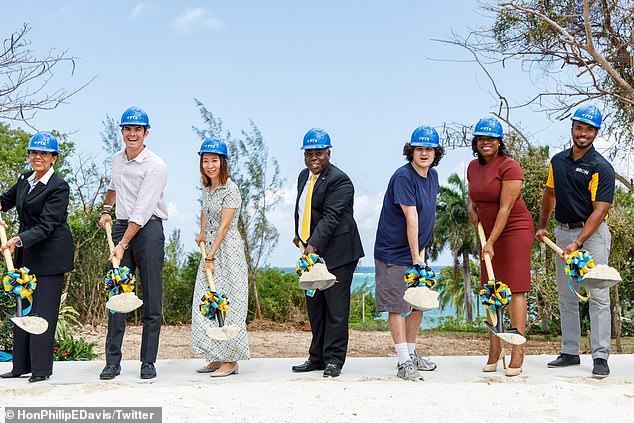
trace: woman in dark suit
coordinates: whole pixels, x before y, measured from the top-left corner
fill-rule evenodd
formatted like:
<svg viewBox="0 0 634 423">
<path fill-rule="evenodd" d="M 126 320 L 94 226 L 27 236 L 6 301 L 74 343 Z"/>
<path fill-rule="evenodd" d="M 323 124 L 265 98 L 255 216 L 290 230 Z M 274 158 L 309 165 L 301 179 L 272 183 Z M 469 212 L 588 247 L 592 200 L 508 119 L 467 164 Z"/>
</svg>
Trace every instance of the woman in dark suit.
<svg viewBox="0 0 634 423">
<path fill-rule="evenodd" d="M 37 277 L 37 286 L 34 292 L 31 314 L 36 314 L 48 321 L 48 328 L 43 334 L 34 335 L 14 326 L 13 368 L 11 372 L 0 374 L 1 378 L 14 378 L 30 373 L 29 382 L 45 381 L 52 373 L 53 359 L 53 345 L 63 285 L 64 273 L 73 270 L 73 239 L 67 222 L 69 198 L 69 187 L 66 181 L 54 173 L 53 167 L 58 157 L 58 140 L 49 133 L 39 132 L 32 137 L 27 148 L 29 160 L 32 170 L 21 175 L 16 184 L 0 196 L 0 206 L 3 211 L 16 207 L 19 219 L 19 233 L 0 248 L 2 250 L 8 249 L 15 254 L 15 269 L 25 266 Z"/>
</svg>

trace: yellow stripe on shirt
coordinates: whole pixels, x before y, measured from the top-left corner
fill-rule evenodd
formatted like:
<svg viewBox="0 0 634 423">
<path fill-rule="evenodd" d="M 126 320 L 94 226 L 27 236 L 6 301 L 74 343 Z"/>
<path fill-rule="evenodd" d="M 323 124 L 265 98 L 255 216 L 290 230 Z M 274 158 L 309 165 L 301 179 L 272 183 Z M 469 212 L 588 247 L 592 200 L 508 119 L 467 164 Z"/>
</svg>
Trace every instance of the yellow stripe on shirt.
<svg viewBox="0 0 634 423">
<path fill-rule="evenodd" d="M 598 173 L 594 173 L 591 178 L 591 181 L 589 182 L 588 189 L 590 191 L 591 195 L 591 201 L 596 201 L 596 197 L 598 186 L 599 175 Z"/>
<path fill-rule="evenodd" d="M 553 163 L 549 164 L 548 174 L 548 178 L 546 184 L 547 187 L 555 189 L 554 188 L 554 180 L 552 166 L 552 164 Z M 595 194 L 596 192 L 596 187 L 595 189 Z"/>
</svg>

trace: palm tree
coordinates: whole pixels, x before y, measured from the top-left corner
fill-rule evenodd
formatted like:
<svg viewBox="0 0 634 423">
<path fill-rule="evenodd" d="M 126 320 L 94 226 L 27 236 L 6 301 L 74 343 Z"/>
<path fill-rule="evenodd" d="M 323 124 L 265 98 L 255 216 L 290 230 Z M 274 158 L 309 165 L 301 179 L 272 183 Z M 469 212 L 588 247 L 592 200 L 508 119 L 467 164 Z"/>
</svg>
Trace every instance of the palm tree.
<svg viewBox="0 0 634 423">
<path fill-rule="evenodd" d="M 465 290 L 465 286 L 462 273 L 460 266 L 456 267 L 452 266 L 442 268 L 439 273 L 438 278 L 438 283 L 439 301 L 441 309 L 452 307 L 456 309 L 456 317 L 466 314 L 466 310 L 465 301 L 468 296 L 464 293 L 469 291 Z M 480 277 L 479 268 L 479 264 L 470 259 L 471 279 L 471 287 L 478 287 Z M 476 310 L 480 309 L 476 304 Z"/>
<path fill-rule="evenodd" d="M 467 321 L 473 321 L 473 304 L 471 296 L 471 275 L 469 254 L 477 255 L 479 251 L 475 231 L 469 221 L 467 206 L 468 191 L 466 182 L 456 172 L 448 177 L 448 186 L 441 186 L 436 209 L 436 219 L 433 238 L 430 247 L 430 257 L 435 260 L 445 248 L 449 248 L 454 260 L 454 274 L 461 274 L 464 287 L 462 295 Z"/>
</svg>

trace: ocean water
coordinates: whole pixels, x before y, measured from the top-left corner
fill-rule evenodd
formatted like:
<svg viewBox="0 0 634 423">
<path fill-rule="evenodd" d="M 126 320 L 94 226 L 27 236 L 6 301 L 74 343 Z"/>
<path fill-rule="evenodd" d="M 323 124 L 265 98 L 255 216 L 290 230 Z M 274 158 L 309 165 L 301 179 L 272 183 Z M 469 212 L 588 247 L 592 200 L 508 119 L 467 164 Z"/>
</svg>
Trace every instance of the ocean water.
<svg viewBox="0 0 634 423">
<path fill-rule="evenodd" d="M 372 266 L 359 266 L 354 273 L 351 287 L 352 291 L 360 289 L 365 285 L 367 292 L 374 296 L 375 282 L 375 268 Z M 429 328 L 434 326 L 434 321 L 441 317 L 451 316 L 456 317 L 456 309 L 450 306 L 443 309 L 437 309 L 424 312 L 422 326 L 424 328 Z M 480 315 L 485 315 L 485 310 L 483 306 L 477 303 L 477 299 L 474 295 L 473 299 L 474 309 L 474 318 Z M 443 266 L 430 266 L 434 272 L 439 273 Z M 295 272 L 295 268 L 280 268 L 283 270 L 291 273 Z M 379 319 L 387 320 L 387 313 L 382 313 Z"/>
</svg>

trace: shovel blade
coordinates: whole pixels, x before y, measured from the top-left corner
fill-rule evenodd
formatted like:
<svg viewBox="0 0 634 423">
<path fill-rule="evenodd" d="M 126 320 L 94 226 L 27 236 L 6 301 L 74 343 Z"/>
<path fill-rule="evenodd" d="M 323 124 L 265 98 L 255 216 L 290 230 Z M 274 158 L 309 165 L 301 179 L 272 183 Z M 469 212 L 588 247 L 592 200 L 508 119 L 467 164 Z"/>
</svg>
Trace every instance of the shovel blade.
<svg viewBox="0 0 634 423">
<path fill-rule="evenodd" d="M 326 266 L 322 263 L 316 263 L 310 271 L 303 274 L 300 278 L 299 284 L 300 288 L 307 290 L 324 290 L 329 288 L 337 282 L 335 276 L 329 272 Z"/>
<path fill-rule="evenodd" d="M 407 288 L 403 299 L 415 309 L 422 311 L 426 311 L 438 308 L 439 304 L 438 298 L 439 294 L 435 291 L 432 290 L 427 287 L 414 287 L 412 288 Z"/>
<path fill-rule="evenodd" d="M 113 311 L 121 313 L 127 313 L 131 312 L 140 307 L 144 303 L 132 292 L 115 295 L 110 298 L 106 304 L 106 308 Z"/>
<path fill-rule="evenodd" d="M 513 328 L 496 334 L 500 339 L 513 345 L 521 345 L 526 342 L 526 338 L 516 329 Z"/>
<path fill-rule="evenodd" d="M 599 289 L 608 288 L 621 282 L 622 278 L 617 270 L 604 264 L 600 264 L 589 270 L 587 274 L 582 278 L 581 284 L 587 288 Z"/>
<path fill-rule="evenodd" d="M 10 317 L 11 321 L 17 326 L 23 330 L 29 333 L 37 335 L 44 333 L 48 328 L 48 322 L 44 318 L 36 316 L 26 316 L 22 317 Z"/>
<path fill-rule="evenodd" d="M 235 338 L 240 332 L 240 327 L 235 325 L 226 325 L 221 327 L 211 327 L 206 330 L 206 333 L 209 338 L 216 340 L 227 340 Z"/>
</svg>

